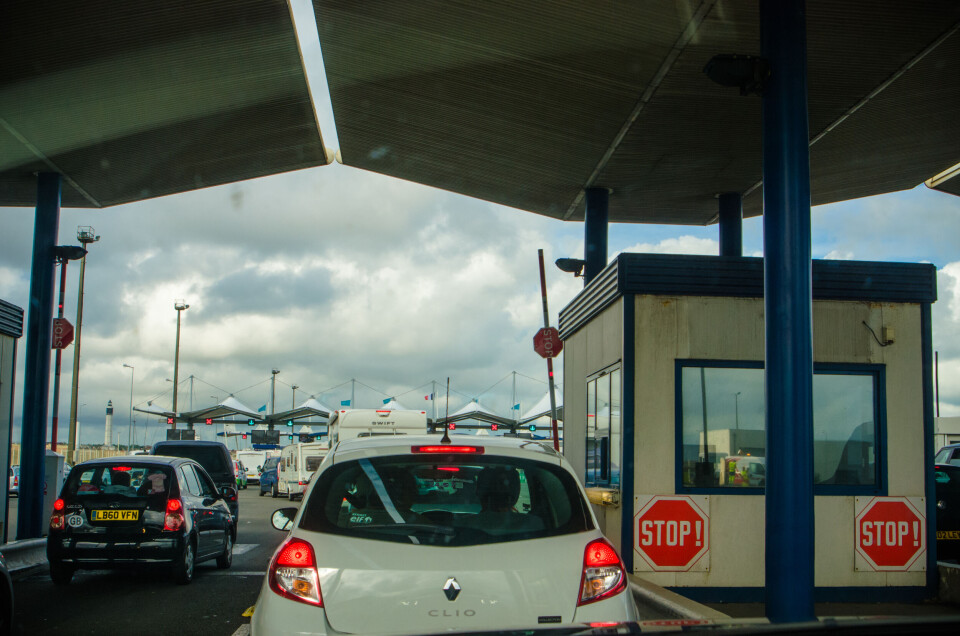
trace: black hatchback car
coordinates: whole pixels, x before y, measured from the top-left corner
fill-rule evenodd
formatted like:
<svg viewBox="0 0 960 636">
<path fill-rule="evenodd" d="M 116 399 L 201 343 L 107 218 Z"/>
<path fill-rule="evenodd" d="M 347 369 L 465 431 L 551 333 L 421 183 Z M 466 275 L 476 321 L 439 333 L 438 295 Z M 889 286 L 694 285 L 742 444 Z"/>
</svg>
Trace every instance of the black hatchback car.
<svg viewBox="0 0 960 636">
<path fill-rule="evenodd" d="M 225 492 L 229 487 L 234 492 L 233 496 L 225 498 L 230 509 L 236 527 L 238 521 L 239 506 L 236 494 L 237 478 L 234 472 L 232 459 L 226 446 L 220 442 L 195 440 L 187 441 L 166 440 L 155 443 L 150 451 L 152 455 L 170 456 L 188 458 L 200 464 L 212 479 L 220 491 Z"/>
<path fill-rule="evenodd" d="M 133 566 L 160 565 L 169 567 L 177 584 L 188 584 L 192 581 L 195 563 L 215 558 L 219 568 L 230 568 L 237 528 L 224 498 L 237 495 L 234 488 L 222 494 L 200 465 L 189 459 L 140 455 L 91 460 L 80 464 L 72 469 L 57 499 L 50 519 L 47 552 L 51 576 L 55 584 L 68 585 L 76 569 L 111 569 Z"/>
</svg>

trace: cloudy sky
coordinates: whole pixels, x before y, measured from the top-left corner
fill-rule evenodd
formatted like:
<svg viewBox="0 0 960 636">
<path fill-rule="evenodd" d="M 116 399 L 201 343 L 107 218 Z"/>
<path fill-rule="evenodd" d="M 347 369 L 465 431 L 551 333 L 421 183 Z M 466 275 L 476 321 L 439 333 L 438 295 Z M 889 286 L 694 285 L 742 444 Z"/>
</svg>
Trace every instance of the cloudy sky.
<svg viewBox="0 0 960 636">
<path fill-rule="evenodd" d="M 102 239 L 91 246 L 86 275 L 80 391 L 82 442 L 103 442 L 104 405 L 111 399 L 116 409 L 113 425 L 127 443 L 132 372 L 122 364 L 134 365 L 133 405 L 171 405 L 177 299 L 185 299 L 180 348 L 180 410 L 190 408 L 190 375 L 195 409 L 232 394 L 254 409 L 269 402 L 271 368 L 277 368 L 277 410 L 290 408 L 295 384 L 298 403 L 311 394 L 332 407 L 349 398 L 354 377 L 358 406 L 376 407 L 393 395 L 407 407 L 433 408 L 423 397 L 451 377 L 451 412 L 473 398 L 496 412 L 508 415 L 515 371 L 518 398 L 526 409 L 546 393 L 546 365 L 532 350 L 531 338 L 542 322 L 536 248 L 545 250 L 551 321 L 583 285 L 550 265 L 558 257 L 583 255 L 581 227 L 336 164 L 102 210 L 62 210 L 59 244 L 75 244 L 77 226 L 93 226 Z M 940 415 L 960 415 L 960 219 L 960 199 L 919 187 L 910 191 L 813 208 L 813 257 L 934 263 L 938 269 L 938 301 L 934 306 L 934 346 L 940 353 Z M 32 208 L 0 208 L 0 298 L 24 308 L 27 304 L 33 230 Z M 615 224 L 610 227 L 610 257 L 621 251 L 702 254 L 718 254 L 717 228 Z M 310 3 L 296 3 L 305 57 L 326 143 L 338 147 Z M 65 349 L 59 440 L 66 440 L 73 346 Z M 744 254 L 762 255 L 762 221 L 744 221 Z M 79 264 L 68 269 L 66 316 L 75 323 Z M 19 440 L 25 339 L 21 341 L 14 412 L 15 440 Z M 135 412 L 139 435 L 149 443 L 161 438 L 161 424 Z"/>
</svg>

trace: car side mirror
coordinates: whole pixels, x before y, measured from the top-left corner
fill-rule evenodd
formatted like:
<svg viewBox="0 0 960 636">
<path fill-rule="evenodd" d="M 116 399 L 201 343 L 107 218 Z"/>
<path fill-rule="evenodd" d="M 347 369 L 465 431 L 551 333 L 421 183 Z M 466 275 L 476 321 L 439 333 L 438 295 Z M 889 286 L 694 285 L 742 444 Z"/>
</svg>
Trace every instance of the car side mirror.
<svg viewBox="0 0 960 636">
<path fill-rule="evenodd" d="M 297 513 L 298 508 L 294 507 L 289 507 L 276 510 L 271 517 L 271 524 L 275 529 L 283 531 L 290 531 L 293 527 L 293 520 Z"/>
<path fill-rule="evenodd" d="M 223 498 L 229 501 L 235 501 L 237 498 L 237 490 L 232 487 L 227 486 L 221 488 L 221 494 Z"/>
</svg>

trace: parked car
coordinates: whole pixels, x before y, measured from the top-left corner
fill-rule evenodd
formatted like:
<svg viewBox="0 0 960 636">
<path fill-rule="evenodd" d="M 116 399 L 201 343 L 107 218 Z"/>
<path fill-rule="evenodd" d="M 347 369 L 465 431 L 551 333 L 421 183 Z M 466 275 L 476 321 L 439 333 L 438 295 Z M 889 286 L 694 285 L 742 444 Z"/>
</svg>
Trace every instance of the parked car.
<svg viewBox="0 0 960 636">
<path fill-rule="evenodd" d="M 277 498 L 279 494 L 278 487 L 278 465 L 280 461 L 280 457 L 271 457 L 266 459 L 259 477 L 260 497 L 269 492 L 273 498 Z"/>
<path fill-rule="evenodd" d="M 68 585 L 76 569 L 110 569 L 134 566 L 168 566 L 178 584 L 188 584 L 193 580 L 195 563 L 215 558 L 219 568 L 230 568 L 237 531 L 226 498 L 237 493 L 232 487 L 221 493 L 205 470 L 194 460 L 174 457 L 127 456 L 90 460 L 77 465 L 63 487 L 50 518 L 47 551 L 52 581 L 58 585 Z"/>
<path fill-rule="evenodd" d="M 942 561 L 960 561 L 960 465 L 946 464 L 936 464 L 935 469 L 935 483 L 937 506 L 936 519 L 937 541 L 937 560 Z"/>
<path fill-rule="evenodd" d="M 271 560 L 252 620 L 252 634 L 431 632 L 485 630 L 599 622 L 636 620 L 637 614 L 620 557 L 602 533 L 570 464 L 551 448 L 527 440 L 479 436 L 454 443 L 441 443 L 437 436 L 384 436 L 342 440 L 312 478 L 301 507 L 276 510 L 271 520 L 275 528 L 290 532 Z"/>
<path fill-rule="evenodd" d="M 237 527 L 239 510 L 236 488 L 237 484 L 232 459 L 225 445 L 219 442 L 205 441 L 186 441 L 168 440 L 158 442 L 151 448 L 151 455 L 160 455 L 190 458 L 199 463 L 213 480 L 220 492 L 225 492 L 228 488 L 233 492 L 233 496 L 228 498 L 227 502 L 233 516 L 234 526 Z"/>
<path fill-rule="evenodd" d="M 960 443 L 945 445 L 938 451 L 935 457 L 935 464 L 950 464 L 960 466 Z"/>
<path fill-rule="evenodd" d="M 20 469 L 19 465 L 14 465 L 9 467 L 9 480 L 8 491 L 9 495 L 15 496 L 19 496 L 19 479 Z"/>
<path fill-rule="evenodd" d="M 248 479 L 246 469 L 242 462 L 233 459 L 233 466 L 236 477 L 236 484 L 238 489 L 246 489 L 248 485 Z"/>
</svg>

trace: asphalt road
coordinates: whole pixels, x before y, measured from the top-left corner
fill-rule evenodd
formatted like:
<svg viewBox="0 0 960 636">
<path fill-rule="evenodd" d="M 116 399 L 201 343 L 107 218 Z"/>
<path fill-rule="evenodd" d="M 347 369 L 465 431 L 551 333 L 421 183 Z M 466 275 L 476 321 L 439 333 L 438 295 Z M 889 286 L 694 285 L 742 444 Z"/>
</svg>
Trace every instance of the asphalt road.
<svg viewBox="0 0 960 636">
<path fill-rule="evenodd" d="M 45 569 L 14 582 L 16 633 L 25 634 L 203 634 L 207 636 L 229 636 L 251 619 L 242 616 L 243 612 L 255 604 L 271 555 L 286 534 L 270 527 L 269 517 L 276 508 L 299 504 L 268 496 L 259 497 L 257 485 L 240 491 L 240 522 L 232 567 L 228 570 L 217 570 L 214 560 L 198 564 L 193 583 L 178 587 L 163 571 L 78 571 L 68 587 L 55 587 Z"/>
</svg>

